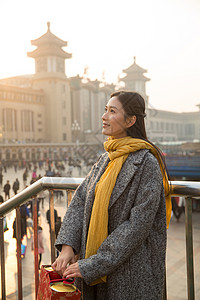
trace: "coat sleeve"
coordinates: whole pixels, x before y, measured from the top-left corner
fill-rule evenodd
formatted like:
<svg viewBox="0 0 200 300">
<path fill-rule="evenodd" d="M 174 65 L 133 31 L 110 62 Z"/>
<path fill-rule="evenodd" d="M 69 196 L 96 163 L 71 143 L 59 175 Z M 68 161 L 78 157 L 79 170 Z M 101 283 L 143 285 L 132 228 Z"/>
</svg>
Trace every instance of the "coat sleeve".
<svg viewBox="0 0 200 300">
<path fill-rule="evenodd" d="M 84 180 L 79 186 L 76 190 L 72 200 L 66 213 L 64 217 L 55 245 L 58 250 L 61 251 L 62 247 L 62 245 L 67 245 L 71 246 L 74 250 L 75 254 L 78 254 L 80 251 L 81 240 L 83 223 L 84 210 L 87 187 L 91 177 L 95 169 L 96 164 L 95 164 L 87 176 Z"/>
<path fill-rule="evenodd" d="M 89 284 L 96 279 L 113 272 L 130 256 L 135 252 L 146 239 L 153 228 L 153 223 L 161 201 L 165 201 L 162 177 L 159 166 L 156 159 L 151 155 L 151 157 L 144 162 L 144 166 L 138 190 L 134 201 L 134 205 L 131 210 L 129 218 L 118 226 L 104 241 L 98 250 L 96 255 L 94 255 L 86 259 L 79 260 L 79 268 L 86 284 Z M 165 213 L 163 219 L 166 229 L 165 217 Z M 132 185 L 134 185 L 134 181 L 133 179 Z"/>
</svg>

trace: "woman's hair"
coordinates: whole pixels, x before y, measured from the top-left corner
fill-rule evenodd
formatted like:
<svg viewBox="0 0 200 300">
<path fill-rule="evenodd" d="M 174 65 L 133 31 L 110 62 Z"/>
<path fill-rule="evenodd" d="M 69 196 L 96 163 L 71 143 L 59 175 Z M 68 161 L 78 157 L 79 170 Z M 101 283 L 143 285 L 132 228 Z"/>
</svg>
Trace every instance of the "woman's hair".
<svg viewBox="0 0 200 300">
<path fill-rule="evenodd" d="M 117 97 L 120 102 L 122 105 L 125 112 L 125 119 L 129 117 L 136 116 L 136 121 L 131 127 L 127 129 L 127 135 L 132 137 L 135 138 L 139 138 L 145 140 L 153 146 L 157 151 L 164 164 L 164 166 L 169 178 L 169 176 L 165 160 L 160 149 L 147 139 L 147 136 L 145 126 L 144 118 L 146 117 L 145 110 L 145 101 L 141 95 L 136 92 L 126 91 L 121 90 L 123 91 L 118 91 L 111 94 L 111 97 Z"/>
<path fill-rule="evenodd" d="M 146 116 L 145 111 L 145 101 L 141 95 L 135 92 L 125 91 L 118 91 L 111 94 L 111 97 L 117 97 L 120 102 L 122 105 L 125 112 L 125 118 L 136 116 L 136 121 L 131 127 L 127 129 L 127 135 L 132 137 L 135 138 L 139 138 L 147 140 L 147 138 L 144 120 L 145 116 Z"/>
</svg>

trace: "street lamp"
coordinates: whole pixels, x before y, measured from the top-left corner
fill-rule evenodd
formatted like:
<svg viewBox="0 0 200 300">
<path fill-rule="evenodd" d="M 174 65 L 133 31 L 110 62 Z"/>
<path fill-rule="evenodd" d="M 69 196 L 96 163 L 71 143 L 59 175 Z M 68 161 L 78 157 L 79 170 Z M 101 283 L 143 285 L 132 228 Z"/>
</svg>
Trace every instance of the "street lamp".
<svg viewBox="0 0 200 300">
<path fill-rule="evenodd" d="M 73 124 L 72 122 L 72 127 L 71 127 L 73 135 L 75 138 L 76 143 L 78 146 L 79 143 L 78 138 L 77 138 L 80 131 L 80 127 L 78 122 L 76 121 L 78 120 L 74 120 Z"/>
</svg>

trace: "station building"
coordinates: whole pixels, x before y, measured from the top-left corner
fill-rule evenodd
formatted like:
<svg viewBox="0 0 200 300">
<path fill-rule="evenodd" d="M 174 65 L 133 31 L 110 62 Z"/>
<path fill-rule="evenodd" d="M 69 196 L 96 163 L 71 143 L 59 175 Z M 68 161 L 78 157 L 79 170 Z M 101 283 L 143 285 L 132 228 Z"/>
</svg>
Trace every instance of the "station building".
<svg viewBox="0 0 200 300">
<path fill-rule="evenodd" d="M 37 39 L 31 41 L 31 44 L 36 47 L 33 51 L 27 53 L 28 57 L 35 59 L 35 73 L 30 75 L 25 75 L 7 78 L 0 80 L 0 159 L 43 159 L 47 157 L 57 158 L 60 152 L 68 152 L 68 148 L 73 146 L 74 143 L 100 144 L 105 140 L 101 133 L 102 126 L 101 115 L 103 114 L 105 106 L 112 92 L 118 89 L 134 90 L 142 95 L 146 102 L 147 111 L 146 124 L 148 137 L 152 142 L 189 141 L 200 140 L 200 108 L 198 112 L 179 113 L 160 110 L 150 107 L 148 95 L 146 93 L 146 82 L 151 80 L 143 74 L 148 72 L 136 63 L 135 57 L 132 65 L 123 70 L 124 75 L 121 79 L 120 85 L 107 84 L 98 80 L 91 80 L 83 76 L 78 75 L 73 77 L 68 77 L 66 67 L 65 60 L 73 58 L 71 54 L 63 50 L 63 47 L 67 47 L 68 42 L 62 40 L 53 34 L 50 29 L 50 23 L 47 23 L 47 32 Z"/>
</svg>

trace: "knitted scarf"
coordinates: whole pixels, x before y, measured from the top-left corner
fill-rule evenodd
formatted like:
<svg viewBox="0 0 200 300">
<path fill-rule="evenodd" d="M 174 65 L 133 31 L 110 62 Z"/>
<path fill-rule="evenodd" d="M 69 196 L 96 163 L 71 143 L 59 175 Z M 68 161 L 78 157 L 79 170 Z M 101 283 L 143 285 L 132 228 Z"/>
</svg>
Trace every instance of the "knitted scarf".
<svg viewBox="0 0 200 300">
<path fill-rule="evenodd" d="M 104 147 L 108 154 L 110 161 L 105 171 L 96 186 L 95 191 L 95 197 L 93 205 L 92 210 L 87 239 L 86 248 L 85 258 L 88 258 L 93 255 L 96 254 L 98 249 L 102 243 L 108 236 L 108 211 L 109 201 L 114 187 L 116 182 L 117 177 L 123 165 L 129 154 L 129 153 L 137 151 L 141 149 L 149 149 L 152 153 L 157 159 L 160 167 L 163 178 L 163 183 L 165 191 L 166 203 L 166 214 L 167 228 L 168 228 L 171 216 L 171 199 L 169 195 L 170 191 L 169 183 L 168 182 L 168 178 L 163 161 L 162 162 L 161 156 L 157 149 L 155 148 L 149 143 L 141 139 L 133 138 L 129 136 L 122 138 L 118 139 L 114 139 L 110 136 L 104 144 Z M 98 279 L 91 283 L 90 285 L 94 285 L 100 283 L 106 282 L 106 276 Z"/>
</svg>

